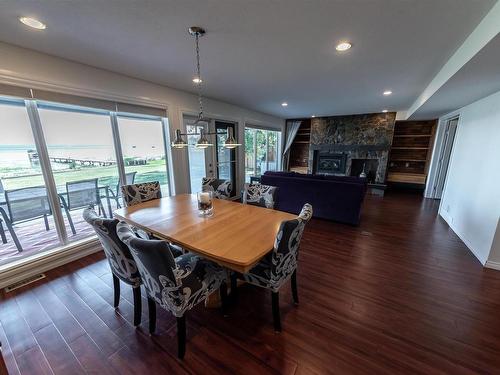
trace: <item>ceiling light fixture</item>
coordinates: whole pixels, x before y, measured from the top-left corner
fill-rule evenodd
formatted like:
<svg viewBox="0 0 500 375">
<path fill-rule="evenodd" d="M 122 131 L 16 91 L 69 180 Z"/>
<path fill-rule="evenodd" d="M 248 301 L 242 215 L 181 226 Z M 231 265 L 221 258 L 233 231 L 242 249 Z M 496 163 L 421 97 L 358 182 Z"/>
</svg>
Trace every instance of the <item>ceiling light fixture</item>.
<svg viewBox="0 0 500 375">
<path fill-rule="evenodd" d="M 311 118 L 315 118 L 316 116 L 315 115 L 311 115 Z"/>
<path fill-rule="evenodd" d="M 349 42 L 345 41 L 340 43 L 336 46 L 336 50 L 340 52 L 346 51 L 350 49 L 352 46 L 353 45 Z"/>
<path fill-rule="evenodd" d="M 388 111 L 389 110 L 386 109 L 382 110 L 382 113 L 387 113 Z"/>
<path fill-rule="evenodd" d="M 388 96 L 392 94 L 392 91 L 391 90 L 387 90 L 383 92 L 383 95 Z"/>
<path fill-rule="evenodd" d="M 181 137 L 188 136 L 199 135 L 200 137 L 194 146 L 199 149 L 205 149 L 213 144 L 207 137 L 207 135 L 221 135 L 228 134 L 223 146 L 229 150 L 241 145 L 236 140 L 233 134 L 233 127 L 227 127 L 227 133 L 215 132 L 209 132 L 207 131 L 210 119 L 204 117 L 203 109 L 202 84 L 203 80 L 202 79 L 200 65 L 200 59 L 199 38 L 205 34 L 205 29 L 194 26 L 189 28 L 189 34 L 195 37 L 196 59 L 196 74 L 192 81 L 197 85 L 198 93 L 199 112 L 195 122 L 188 124 L 194 126 L 199 131 L 195 133 L 182 133 L 178 128 L 176 131 L 176 136 L 174 140 L 171 144 L 172 148 L 181 149 L 188 146 L 188 142 Z"/>
<path fill-rule="evenodd" d="M 282 103 L 281 104 L 282 107 L 287 107 L 288 105 L 288 103 L 286 102 L 284 102 Z"/>
<path fill-rule="evenodd" d="M 28 17 L 19 17 L 19 21 L 24 24 L 30 27 L 38 30 L 42 30 L 46 29 L 46 24 L 45 24 L 38 20 L 34 18 Z"/>
</svg>

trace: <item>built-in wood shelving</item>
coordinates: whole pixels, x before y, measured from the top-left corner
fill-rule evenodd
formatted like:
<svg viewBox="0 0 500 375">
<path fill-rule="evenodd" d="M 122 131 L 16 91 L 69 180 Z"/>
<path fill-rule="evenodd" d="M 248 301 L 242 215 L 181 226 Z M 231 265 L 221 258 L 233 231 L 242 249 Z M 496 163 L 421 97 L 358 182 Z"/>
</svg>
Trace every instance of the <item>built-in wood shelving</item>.
<svg viewBox="0 0 500 375">
<path fill-rule="evenodd" d="M 292 144 L 290 152 L 289 165 L 289 170 L 300 173 L 307 173 L 308 169 L 309 159 L 309 148 L 310 144 L 311 124 L 311 120 L 307 119 L 303 120 L 295 138 Z"/>
<path fill-rule="evenodd" d="M 389 161 L 387 182 L 420 185 L 425 185 L 428 169 L 436 124 L 436 120 L 431 120 L 427 121 L 396 121 L 392 146 Z"/>
</svg>

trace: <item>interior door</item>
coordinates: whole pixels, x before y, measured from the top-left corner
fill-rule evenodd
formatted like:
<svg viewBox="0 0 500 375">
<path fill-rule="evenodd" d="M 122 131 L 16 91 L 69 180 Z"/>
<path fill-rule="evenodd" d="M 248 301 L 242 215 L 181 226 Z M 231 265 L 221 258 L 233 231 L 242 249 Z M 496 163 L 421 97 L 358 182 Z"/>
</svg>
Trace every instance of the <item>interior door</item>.
<svg viewBox="0 0 500 375">
<path fill-rule="evenodd" d="M 438 164 L 438 170 L 437 175 L 436 182 L 433 189 L 433 197 L 436 199 L 440 199 L 443 191 L 447 173 L 450 158 L 452 149 L 457 127 L 458 122 L 458 118 L 454 118 L 447 121 L 443 142 L 443 146 L 440 153 Z"/>
<path fill-rule="evenodd" d="M 232 130 L 233 134 L 236 134 L 235 124 L 233 123 L 219 121 L 215 121 L 216 143 L 215 147 L 216 155 L 216 172 L 217 178 L 231 181 L 233 187 L 232 196 L 236 195 L 236 149 L 229 149 L 224 147 L 224 143 L 227 138 L 227 132 L 230 127 Z"/>
</svg>

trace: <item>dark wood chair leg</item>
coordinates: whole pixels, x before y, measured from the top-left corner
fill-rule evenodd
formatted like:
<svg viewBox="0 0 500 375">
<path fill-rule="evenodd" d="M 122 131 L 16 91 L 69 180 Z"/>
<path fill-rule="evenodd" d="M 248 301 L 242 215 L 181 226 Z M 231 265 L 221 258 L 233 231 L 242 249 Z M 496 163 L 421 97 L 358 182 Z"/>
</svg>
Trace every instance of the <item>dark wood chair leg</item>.
<svg viewBox="0 0 500 375">
<path fill-rule="evenodd" d="M 133 289 L 134 309 L 134 326 L 139 326 L 141 322 L 142 307 L 141 296 L 141 288 L 139 287 L 134 287 Z"/>
<path fill-rule="evenodd" d="M 148 296 L 147 300 L 148 300 L 149 323 L 149 332 L 150 334 L 154 334 L 156 327 L 156 303 L 153 299 Z"/>
<path fill-rule="evenodd" d="M 228 315 L 228 301 L 227 290 L 227 286 L 226 282 L 223 282 L 220 286 L 219 292 L 220 290 L 221 304 L 221 309 L 224 317 L 227 317 Z"/>
<path fill-rule="evenodd" d="M 179 359 L 183 359 L 185 354 L 186 344 L 186 325 L 185 316 L 181 316 L 183 317 L 177 317 L 177 328 L 178 350 L 178 357 Z"/>
<path fill-rule="evenodd" d="M 238 298 L 237 281 L 238 278 L 236 273 L 232 273 L 231 276 L 231 288 L 230 293 L 231 291 L 230 298 L 231 296 L 232 303 L 237 303 Z"/>
<path fill-rule="evenodd" d="M 276 332 L 281 332 L 281 321 L 280 317 L 279 300 L 279 292 L 272 292 L 272 308 L 273 314 L 274 328 Z"/>
<path fill-rule="evenodd" d="M 116 308 L 119 306 L 120 296 L 120 282 L 118 278 L 113 273 L 112 277 L 113 277 L 114 296 L 114 308 Z"/>
<path fill-rule="evenodd" d="M 296 270 L 295 270 L 292 275 L 291 278 L 291 286 L 294 303 L 297 305 L 299 304 L 298 292 L 297 287 Z"/>
</svg>

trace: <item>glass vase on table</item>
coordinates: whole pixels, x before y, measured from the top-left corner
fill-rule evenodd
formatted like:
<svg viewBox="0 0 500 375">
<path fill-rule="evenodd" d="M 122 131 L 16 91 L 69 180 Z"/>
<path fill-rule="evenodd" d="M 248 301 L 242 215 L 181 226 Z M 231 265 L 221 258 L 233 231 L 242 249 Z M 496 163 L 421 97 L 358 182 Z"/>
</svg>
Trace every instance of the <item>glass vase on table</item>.
<svg viewBox="0 0 500 375">
<path fill-rule="evenodd" d="M 208 217 L 212 216 L 214 212 L 213 203 L 213 192 L 209 191 L 205 192 L 198 192 L 197 194 L 198 204 L 198 208 L 200 216 L 207 217 Z"/>
</svg>

